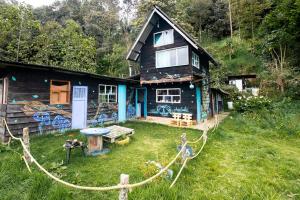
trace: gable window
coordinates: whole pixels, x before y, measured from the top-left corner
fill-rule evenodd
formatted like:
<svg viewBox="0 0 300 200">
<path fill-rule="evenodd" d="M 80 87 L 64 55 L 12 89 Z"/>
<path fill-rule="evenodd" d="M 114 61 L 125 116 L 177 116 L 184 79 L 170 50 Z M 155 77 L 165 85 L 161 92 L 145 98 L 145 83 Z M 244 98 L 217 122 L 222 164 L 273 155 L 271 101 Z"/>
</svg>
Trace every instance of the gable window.
<svg viewBox="0 0 300 200">
<path fill-rule="evenodd" d="M 199 69 L 200 65 L 199 61 L 199 57 L 196 53 L 192 51 L 192 66 L 193 66 Z"/>
<path fill-rule="evenodd" d="M 106 85 L 100 84 L 99 87 L 99 93 L 98 102 L 101 103 L 116 103 L 117 101 L 117 86 L 113 85 Z"/>
<path fill-rule="evenodd" d="M 173 29 L 169 30 L 163 31 L 155 33 L 154 34 L 154 47 L 162 46 L 164 45 L 173 44 L 174 42 L 174 33 Z"/>
<path fill-rule="evenodd" d="M 181 47 L 164 50 L 158 51 L 156 51 L 156 68 L 170 67 L 175 66 L 187 65 L 189 64 L 188 57 L 188 46 L 185 46 Z"/>
<path fill-rule="evenodd" d="M 159 103 L 180 103 L 181 101 L 181 89 L 179 88 L 170 88 L 166 89 L 156 89 L 156 102 Z"/>
<path fill-rule="evenodd" d="M 70 81 L 65 81 L 51 80 L 50 85 L 50 104 L 69 104 L 70 102 Z"/>
</svg>

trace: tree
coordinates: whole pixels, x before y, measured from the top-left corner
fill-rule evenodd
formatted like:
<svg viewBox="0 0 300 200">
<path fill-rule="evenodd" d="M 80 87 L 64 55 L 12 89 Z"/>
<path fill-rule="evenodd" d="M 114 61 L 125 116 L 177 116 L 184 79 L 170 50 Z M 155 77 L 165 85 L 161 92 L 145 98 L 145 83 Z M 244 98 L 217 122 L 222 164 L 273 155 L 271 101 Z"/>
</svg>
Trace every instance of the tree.
<svg viewBox="0 0 300 200">
<path fill-rule="evenodd" d="M 35 20 L 32 14 L 30 6 L 22 5 L 19 6 L 11 4 L 5 3 L 0 5 L 0 40 L 0 58 L 4 60 L 17 61 L 24 62 L 28 62 L 30 58 L 33 54 L 32 49 L 32 44 L 35 36 L 38 35 L 39 26 L 39 22 Z"/>
<path fill-rule="evenodd" d="M 62 30 L 61 37 L 62 41 L 61 42 L 62 49 L 61 50 L 62 66 L 66 68 L 80 71 L 95 72 L 96 70 L 96 63 L 95 59 L 96 53 L 96 46 L 95 39 L 91 37 L 86 37 L 83 33 L 81 28 L 79 24 L 72 20 L 66 20 L 66 27 Z"/>
</svg>

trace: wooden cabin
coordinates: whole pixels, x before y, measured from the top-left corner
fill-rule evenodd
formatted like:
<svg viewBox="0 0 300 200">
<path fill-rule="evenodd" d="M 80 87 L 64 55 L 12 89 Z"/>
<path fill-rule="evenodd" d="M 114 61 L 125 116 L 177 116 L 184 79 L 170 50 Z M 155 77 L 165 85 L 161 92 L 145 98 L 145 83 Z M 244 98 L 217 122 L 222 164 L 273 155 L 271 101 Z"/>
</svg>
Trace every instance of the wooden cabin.
<svg viewBox="0 0 300 200">
<path fill-rule="evenodd" d="M 181 28 L 159 8 L 155 6 L 153 10 L 147 19 L 133 45 L 127 55 L 128 60 L 139 63 L 140 67 L 140 74 L 139 79 L 142 91 L 137 96 L 142 95 L 147 96 L 136 103 L 142 104 L 146 111 L 144 115 L 164 117 L 171 117 L 173 112 L 188 113 L 193 113 L 193 119 L 199 122 L 213 115 L 210 96 L 210 65 L 215 67 L 218 65 L 215 59 L 204 49 L 196 43 L 194 39 Z"/>
<path fill-rule="evenodd" d="M 7 133 L 2 119 L 6 119 L 9 127 L 14 134 L 21 134 L 24 127 L 29 127 L 30 133 L 36 133 L 41 134 L 51 131 L 61 131 L 72 128 L 74 129 L 83 128 L 90 124 L 95 125 L 111 121 L 122 121 L 135 116 L 135 89 L 136 81 L 93 74 L 62 69 L 57 67 L 18 63 L 12 62 L 0 61 L 0 140 L 7 141 Z"/>
</svg>

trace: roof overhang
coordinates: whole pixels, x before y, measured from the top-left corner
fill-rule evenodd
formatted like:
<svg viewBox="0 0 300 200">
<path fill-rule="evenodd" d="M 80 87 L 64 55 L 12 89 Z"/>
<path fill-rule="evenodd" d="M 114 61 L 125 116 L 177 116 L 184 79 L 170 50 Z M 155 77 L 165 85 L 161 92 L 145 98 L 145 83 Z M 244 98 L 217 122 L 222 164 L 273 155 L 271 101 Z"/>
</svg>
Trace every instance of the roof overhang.
<svg viewBox="0 0 300 200">
<path fill-rule="evenodd" d="M 196 49 L 205 54 L 213 64 L 217 66 L 218 64 L 216 60 L 203 48 L 198 45 L 191 36 L 190 36 L 170 18 L 159 8 L 155 5 L 154 8 L 148 18 L 146 22 L 143 26 L 139 34 L 128 53 L 126 57 L 127 60 L 136 61 L 137 61 L 140 55 L 141 51 L 141 49 L 145 43 L 145 42 L 152 30 L 155 25 L 156 25 L 159 18 L 160 17 L 163 19 L 176 31 L 192 46 Z"/>
</svg>

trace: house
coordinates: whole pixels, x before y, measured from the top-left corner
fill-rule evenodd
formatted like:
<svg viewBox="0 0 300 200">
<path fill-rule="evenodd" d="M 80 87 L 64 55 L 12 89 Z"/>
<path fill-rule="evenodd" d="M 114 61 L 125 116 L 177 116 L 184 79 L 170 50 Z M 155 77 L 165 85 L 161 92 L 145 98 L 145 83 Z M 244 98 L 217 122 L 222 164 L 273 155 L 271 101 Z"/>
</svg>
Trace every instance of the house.
<svg viewBox="0 0 300 200">
<path fill-rule="evenodd" d="M 240 75 L 228 75 L 228 79 L 227 83 L 230 85 L 232 85 L 236 86 L 239 91 L 242 92 L 248 92 L 255 96 L 258 96 L 259 90 L 259 89 L 257 86 L 256 74 L 244 74 Z"/>
<path fill-rule="evenodd" d="M 197 42 L 159 8 L 155 6 L 153 10 L 146 21 L 139 34 L 127 55 L 128 60 L 139 63 L 140 69 L 139 81 L 141 86 L 140 93 L 137 93 L 137 105 L 142 104 L 145 111 L 145 115 L 164 117 L 171 117 L 173 112 L 189 113 L 193 113 L 193 119 L 199 122 L 215 114 L 212 109 L 210 82 L 210 66 L 218 66 L 217 61 L 204 49 L 196 43 Z M 140 95 L 146 96 L 146 98 L 139 99 Z"/>
<path fill-rule="evenodd" d="M 57 67 L 0 61 L 0 140 L 6 141 L 8 135 L 3 122 L 5 118 L 13 134 L 22 134 L 22 128 L 29 127 L 30 133 L 36 133 L 40 134 L 51 131 L 61 131 L 72 128 L 74 129 L 83 128 L 90 124 L 94 125 L 110 121 L 124 121 L 129 118 L 135 117 L 135 85 L 138 85 L 137 81 L 105 76 L 94 74 L 63 69 Z"/>
</svg>

